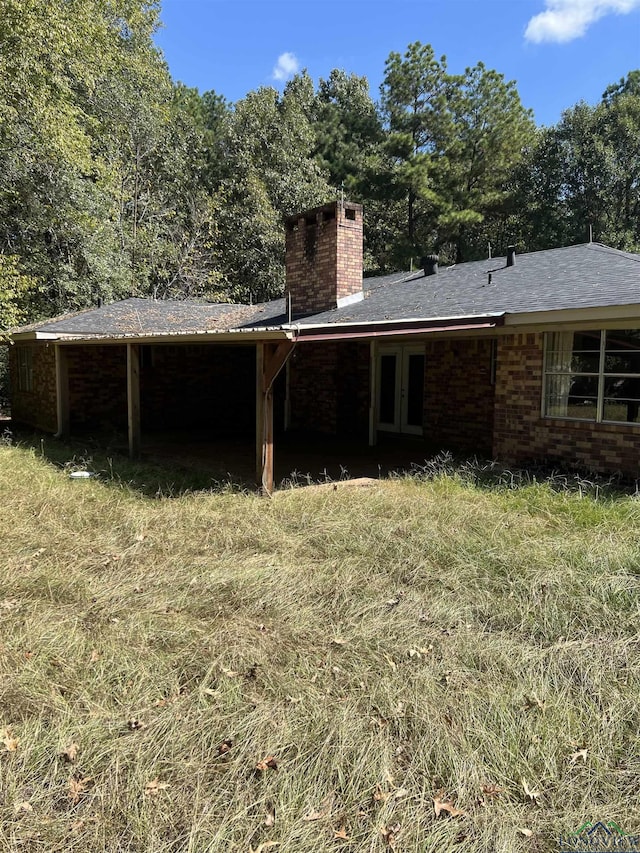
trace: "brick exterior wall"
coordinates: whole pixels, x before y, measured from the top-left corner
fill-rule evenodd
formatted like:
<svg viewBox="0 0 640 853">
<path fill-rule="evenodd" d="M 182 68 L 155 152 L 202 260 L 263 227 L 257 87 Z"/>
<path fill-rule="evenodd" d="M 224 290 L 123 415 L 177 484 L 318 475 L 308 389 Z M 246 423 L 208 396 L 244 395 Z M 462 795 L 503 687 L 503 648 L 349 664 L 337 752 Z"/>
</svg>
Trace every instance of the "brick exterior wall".
<svg viewBox="0 0 640 853">
<path fill-rule="evenodd" d="M 472 452 L 481 455 L 491 455 L 493 445 L 494 389 L 491 379 L 492 351 L 493 342 L 489 339 L 467 340 L 469 339 L 427 341 L 425 355 L 424 437 L 427 444 L 458 451 Z"/>
<path fill-rule="evenodd" d="M 535 461 L 549 461 L 607 473 L 620 472 L 629 477 L 640 477 L 640 428 L 629 425 L 599 424 L 541 417 L 541 403 L 543 379 L 543 334 L 521 333 L 499 338 L 497 361 L 493 456 L 500 461 L 509 464 L 526 464 Z"/>
<path fill-rule="evenodd" d="M 290 218 L 286 221 L 286 288 L 291 297 L 292 314 L 295 318 L 335 308 L 339 299 L 362 293 L 363 243 L 362 207 L 356 204 L 335 202 Z"/>
<path fill-rule="evenodd" d="M 17 423 L 26 425 L 49 432 L 57 432 L 57 413 L 55 347 L 46 343 L 22 344 L 18 343 L 9 348 L 9 368 L 11 392 L 11 412 L 13 420 Z M 33 383 L 31 392 L 19 390 L 17 349 L 25 347 L 31 350 L 32 355 Z"/>
<path fill-rule="evenodd" d="M 204 427 L 211 431 L 211 435 L 250 434 L 255 430 L 255 348 L 205 345 L 142 346 L 141 350 L 140 388 L 142 432 L 185 427 Z M 89 346 L 68 348 L 71 430 L 97 429 L 124 432 L 127 428 L 127 399 L 126 346 Z"/>
<path fill-rule="evenodd" d="M 290 362 L 289 385 L 291 419 L 290 423 L 291 429 L 333 434 L 357 436 L 366 442 L 369 425 L 369 344 L 356 342 L 326 342 L 302 344 L 295 349 Z"/>
<path fill-rule="evenodd" d="M 256 363 L 254 346 L 185 345 L 148 347 L 142 354 L 141 384 L 142 431 L 172 427 L 206 427 L 214 435 L 252 435 L 255 430 L 255 413 Z M 278 385 L 276 385 L 276 411 L 280 412 L 284 406 L 278 400 Z"/>
<path fill-rule="evenodd" d="M 105 346 L 71 346 L 66 348 L 68 364 L 70 431 L 77 431 L 91 430 L 127 432 L 127 401 L 126 346 L 119 345 Z"/>
</svg>

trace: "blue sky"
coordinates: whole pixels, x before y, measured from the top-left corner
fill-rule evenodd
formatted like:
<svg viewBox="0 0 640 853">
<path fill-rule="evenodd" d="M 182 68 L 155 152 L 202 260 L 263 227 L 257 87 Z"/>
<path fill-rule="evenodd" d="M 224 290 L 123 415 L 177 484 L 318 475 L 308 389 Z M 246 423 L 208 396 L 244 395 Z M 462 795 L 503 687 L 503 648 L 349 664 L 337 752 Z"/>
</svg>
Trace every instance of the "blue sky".
<svg viewBox="0 0 640 853">
<path fill-rule="evenodd" d="M 516 81 L 524 106 L 532 108 L 538 124 L 552 124 L 559 120 L 562 110 L 582 100 L 595 104 L 606 87 L 640 65 L 640 0 L 319 0 L 162 0 L 162 27 L 155 40 L 164 53 L 173 78 L 202 91 L 213 89 L 233 102 L 263 84 L 281 88 L 296 69 L 306 68 L 316 82 L 336 67 L 368 77 L 373 98 L 377 98 L 387 56 L 392 51 L 403 53 L 410 42 L 430 43 L 438 56 L 447 55 L 449 71 L 456 73 L 479 61 Z"/>
</svg>

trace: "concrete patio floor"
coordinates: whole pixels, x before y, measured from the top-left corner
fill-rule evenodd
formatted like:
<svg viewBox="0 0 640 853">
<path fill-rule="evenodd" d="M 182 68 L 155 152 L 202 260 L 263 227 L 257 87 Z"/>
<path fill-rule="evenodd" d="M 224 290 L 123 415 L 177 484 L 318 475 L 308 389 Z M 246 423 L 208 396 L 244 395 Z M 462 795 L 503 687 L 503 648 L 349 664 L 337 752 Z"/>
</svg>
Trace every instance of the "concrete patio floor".
<svg viewBox="0 0 640 853">
<path fill-rule="evenodd" d="M 409 471 L 415 465 L 420 465 L 437 453 L 439 448 L 428 448 L 423 439 L 383 436 L 375 447 L 369 447 L 366 442 L 315 435 L 283 434 L 275 438 L 275 476 L 276 488 L 281 485 L 331 481 L 359 477 L 384 477 L 393 472 Z M 204 433 L 191 431 L 173 431 L 169 433 L 155 433 L 142 436 L 142 459 L 162 464 L 178 464 L 182 467 L 192 467 L 202 473 L 206 470 L 215 481 L 227 481 L 247 487 L 255 487 L 255 446 L 252 440 L 230 439 L 213 440 Z"/>
</svg>

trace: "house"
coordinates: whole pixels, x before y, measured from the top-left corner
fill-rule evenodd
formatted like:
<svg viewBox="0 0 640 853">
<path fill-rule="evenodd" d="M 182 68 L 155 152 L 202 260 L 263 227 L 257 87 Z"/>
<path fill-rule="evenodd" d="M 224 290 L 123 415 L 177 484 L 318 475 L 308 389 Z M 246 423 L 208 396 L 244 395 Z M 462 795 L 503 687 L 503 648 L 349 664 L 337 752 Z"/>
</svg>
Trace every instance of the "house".
<svg viewBox="0 0 640 853">
<path fill-rule="evenodd" d="M 130 299 L 19 329 L 11 335 L 12 414 L 15 420 L 63 436 L 85 427 L 107 424 L 128 433 L 130 453 L 138 454 L 146 433 L 159 424 L 205 427 L 216 435 L 255 434 L 258 479 L 268 491 L 273 488 L 274 423 L 285 429 L 352 436 L 373 446 L 382 434 L 413 436 L 434 446 L 489 456 L 510 465 L 545 459 L 640 477 L 640 257 L 595 243 L 518 255 L 510 248 L 506 256 L 441 268 L 433 255 L 416 271 L 362 279 L 362 209 L 358 204 L 335 202 L 286 219 L 286 298 L 255 306 Z"/>
</svg>

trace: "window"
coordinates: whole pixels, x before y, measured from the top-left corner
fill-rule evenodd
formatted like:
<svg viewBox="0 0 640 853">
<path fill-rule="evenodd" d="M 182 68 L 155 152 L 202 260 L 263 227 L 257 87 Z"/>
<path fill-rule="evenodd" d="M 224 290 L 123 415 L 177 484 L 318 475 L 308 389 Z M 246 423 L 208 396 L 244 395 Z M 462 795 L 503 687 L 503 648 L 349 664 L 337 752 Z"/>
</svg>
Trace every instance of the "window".
<svg viewBox="0 0 640 853">
<path fill-rule="evenodd" d="M 555 332 L 546 334 L 545 365 L 544 413 L 547 417 L 559 417 L 599 422 L 640 423 L 640 330 L 596 330 L 576 332 Z"/>
<path fill-rule="evenodd" d="M 18 390 L 29 392 L 33 390 L 33 371 L 32 348 L 22 346 L 17 348 L 18 382 Z"/>
</svg>

